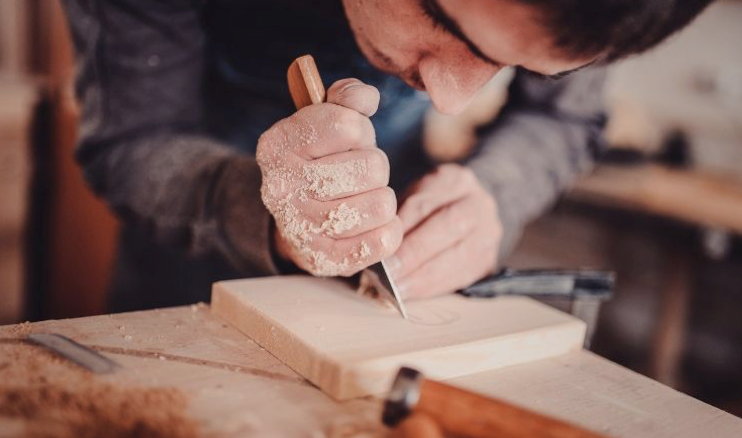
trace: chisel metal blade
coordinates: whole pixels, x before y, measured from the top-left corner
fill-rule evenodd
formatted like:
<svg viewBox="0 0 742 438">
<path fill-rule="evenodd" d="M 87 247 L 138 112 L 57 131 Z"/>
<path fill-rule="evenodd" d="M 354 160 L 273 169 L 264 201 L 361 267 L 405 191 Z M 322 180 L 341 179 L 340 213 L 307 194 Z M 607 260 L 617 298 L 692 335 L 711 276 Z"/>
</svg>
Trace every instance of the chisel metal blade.
<svg viewBox="0 0 742 438">
<path fill-rule="evenodd" d="M 117 363 L 95 351 L 72 340 L 60 334 L 42 333 L 28 335 L 28 339 L 32 342 L 48 349 L 97 374 L 110 373 L 120 366 Z"/>
<path fill-rule="evenodd" d="M 404 318 L 407 319 L 407 314 L 400 295 L 394 282 L 390 275 L 384 261 L 380 261 L 370 266 L 363 271 L 362 276 L 364 276 L 366 281 L 394 305 Z"/>
</svg>

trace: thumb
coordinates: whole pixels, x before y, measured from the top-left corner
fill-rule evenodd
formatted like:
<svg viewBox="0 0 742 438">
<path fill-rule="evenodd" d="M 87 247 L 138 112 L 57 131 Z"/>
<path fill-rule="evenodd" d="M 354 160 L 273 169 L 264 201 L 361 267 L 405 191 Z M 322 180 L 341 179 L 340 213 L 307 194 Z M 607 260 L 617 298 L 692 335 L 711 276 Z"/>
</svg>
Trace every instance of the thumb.
<svg viewBox="0 0 742 438">
<path fill-rule="evenodd" d="M 366 116 L 370 117 L 377 111 L 380 99 L 380 93 L 375 87 L 365 84 L 359 80 L 354 78 L 337 80 L 327 91 L 327 102 L 336 104 L 356 111 Z"/>
</svg>

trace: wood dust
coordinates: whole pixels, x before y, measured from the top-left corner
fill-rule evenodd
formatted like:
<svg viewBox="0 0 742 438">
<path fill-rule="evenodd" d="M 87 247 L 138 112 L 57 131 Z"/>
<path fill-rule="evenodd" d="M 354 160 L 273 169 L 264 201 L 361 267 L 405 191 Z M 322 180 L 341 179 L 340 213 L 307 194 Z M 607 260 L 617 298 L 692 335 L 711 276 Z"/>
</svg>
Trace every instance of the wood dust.
<svg viewBox="0 0 742 438">
<path fill-rule="evenodd" d="M 360 188 L 358 184 L 368 172 L 368 166 L 365 160 L 351 160 L 346 162 L 327 164 L 310 164 L 302 167 L 302 178 L 297 178 L 297 173 L 293 170 L 277 166 L 263 171 L 263 184 L 261 188 L 261 196 L 265 206 L 271 212 L 282 234 L 307 263 L 303 268 L 317 276 L 338 276 L 348 272 L 352 264 L 357 264 L 371 255 L 370 247 L 364 241 L 352 255 L 353 261 L 347 257 L 339 259 L 313 247 L 314 237 L 319 235 L 334 236 L 359 226 L 362 221 L 362 216 L 357 208 L 342 203 L 328 213 L 326 219 L 319 225 L 309 222 L 296 203 L 308 203 L 311 194 L 314 199 L 331 198 L 354 192 Z M 293 181 L 293 193 L 287 181 Z"/>
<path fill-rule="evenodd" d="M 188 399 L 184 393 L 174 388 L 154 388 L 123 386 L 108 382 L 38 347 L 23 343 L 19 340 L 6 338 L 0 342 L 0 428 L 2 436 L 19 436 L 36 438 L 99 437 L 110 437 L 114 438 L 135 437 L 153 438 L 160 437 L 189 438 L 199 435 L 198 424 L 186 415 Z"/>
</svg>

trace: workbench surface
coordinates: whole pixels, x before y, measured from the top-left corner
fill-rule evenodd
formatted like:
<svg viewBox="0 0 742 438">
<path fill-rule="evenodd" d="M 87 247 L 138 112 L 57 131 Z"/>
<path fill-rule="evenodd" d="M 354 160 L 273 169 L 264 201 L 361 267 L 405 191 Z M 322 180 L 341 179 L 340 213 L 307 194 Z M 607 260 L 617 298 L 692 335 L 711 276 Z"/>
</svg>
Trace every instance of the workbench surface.
<svg viewBox="0 0 742 438">
<path fill-rule="evenodd" d="M 200 305 L 0 327 L 0 348 L 33 349 L 19 341 L 29 333 L 40 332 L 60 333 L 101 352 L 123 365 L 116 373 L 94 378 L 123 387 L 174 387 L 183 392 L 188 401 L 185 415 L 198 421 L 200 434 L 212 437 L 251 436 L 375 436 L 387 433 L 379 422 L 381 403 L 371 397 L 340 403 L 335 402 L 249 339 L 211 314 L 208 305 Z M 742 420 L 583 350 L 554 358 L 454 379 L 451 383 L 506 400 L 579 424 L 610 436 L 635 437 L 742 437 Z M 17 418 L 6 418 L 0 413 L 0 436 L 13 436 L 13 430 L 20 434 L 26 425 Z M 0 354 L 0 375 L 8 365 Z"/>
</svg>

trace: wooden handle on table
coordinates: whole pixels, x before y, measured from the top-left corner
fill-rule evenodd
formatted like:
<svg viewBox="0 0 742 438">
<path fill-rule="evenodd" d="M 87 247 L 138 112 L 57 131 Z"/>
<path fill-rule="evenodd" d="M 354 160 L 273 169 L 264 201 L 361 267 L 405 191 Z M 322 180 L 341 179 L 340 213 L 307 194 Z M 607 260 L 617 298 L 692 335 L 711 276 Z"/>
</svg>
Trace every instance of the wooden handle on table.
<svg viewBox="0 0 742 438">
<path fill-rule="evenodd" d="M 444 438 L 443 432 L 436 421 L 424 414 L 416 413 L 404 419 L 394 430 L 390 438 Z"/>
<path fill-rule="evenodd" d="M 310 55 L 304 55 L 294 60 L 288 68 L 287 76 L 289 91 L 297 110 L 309 105 L 325 102 L 326 92 L 313 57 Z"/>
<path fill-rule="evenodd" d="M 420 397 L 414 408 L 412 415 L 425 415 L 435 420 L 444 432 L 459 437 L 488 438 L 605 438 L 604 436 L 568 423 L 516 406 L 442 383 L 422 378 L 420 385 Z"/>
</svg>

